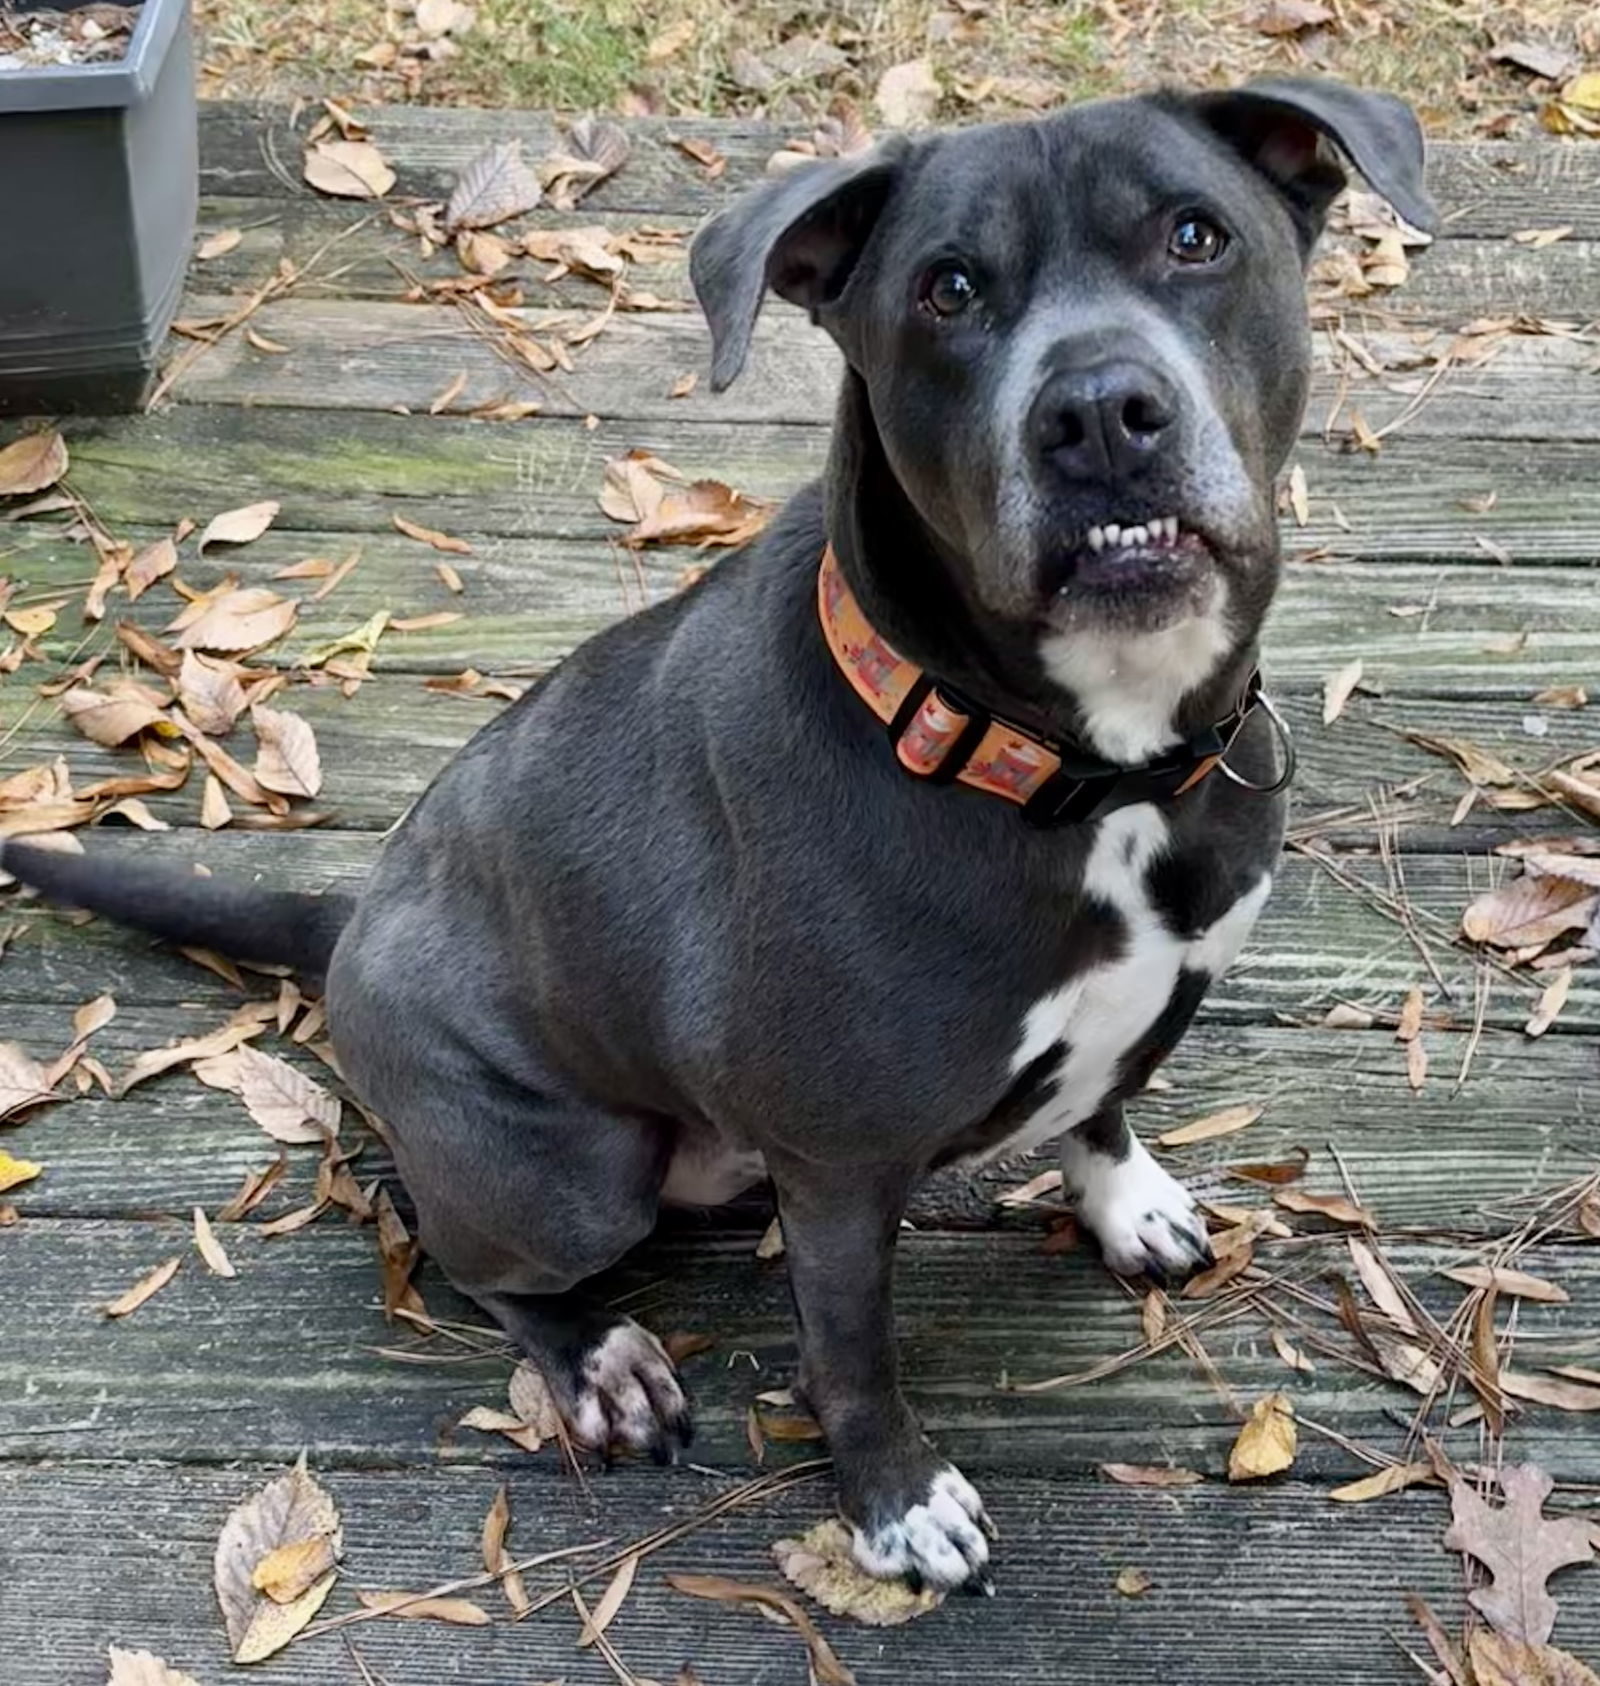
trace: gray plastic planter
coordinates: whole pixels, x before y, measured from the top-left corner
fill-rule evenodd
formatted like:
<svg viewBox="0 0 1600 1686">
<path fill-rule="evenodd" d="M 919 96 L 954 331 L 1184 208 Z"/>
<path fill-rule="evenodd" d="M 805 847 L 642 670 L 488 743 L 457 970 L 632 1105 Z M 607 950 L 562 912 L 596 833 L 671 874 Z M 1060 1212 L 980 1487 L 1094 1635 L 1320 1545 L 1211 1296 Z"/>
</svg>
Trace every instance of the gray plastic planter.
<svg viewBox="0 0 1600 1686">
<path fill-rule="evenodd" d="M 0 180 L 4 181 L 5 237 L 0 243 L 0 414 L 131 410 L 141 404 L 180 296 L 193 237 L 198 189 L 195 91 L 188 0 L 147 0 L 123 60 L 89 65 L 0 70 Z M 74 10 L 73 0 L 57 0 L 54 10 Z"/>
</svg>

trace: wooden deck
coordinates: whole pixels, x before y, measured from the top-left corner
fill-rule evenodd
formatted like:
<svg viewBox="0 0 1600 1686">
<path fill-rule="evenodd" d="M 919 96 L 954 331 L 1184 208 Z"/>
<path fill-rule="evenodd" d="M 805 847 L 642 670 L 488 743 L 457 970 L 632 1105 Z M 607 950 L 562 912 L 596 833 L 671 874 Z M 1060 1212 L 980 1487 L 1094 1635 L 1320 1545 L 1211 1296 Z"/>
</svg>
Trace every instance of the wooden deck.
<svg viewBox="0 0 1600 1686">
<path fill-rule="evenodd" d="M 1259 1124 L 1172 1156 L 1212 1199 L 1262 1202 L 1225 1167 L 1312 1151 L 1305 1188 L 1336 1192 L 1342 1160 L 1396 1268 L 1441 1317 L 1462 1293 L 1433 1274 L 1517 1225 L 1533 1197 L 1600 1163 L 1600 966 L 1579 967 L 1564 1015 L 1537 1043 L 1521 1032 L 1541 976 L 1487 969 L 1451 940 L 1466 902 L 1512 869 L 1494 845 L 1583 823 L 1478 806 L 1452 826 L 1463 781 L 1403 731 L 1465 737 L 1530 771 L 1600 745 L 1600 714 L 1534 707 L 1535 691 L 1600 678 L 1600 336 L 1516 335 L 1485 366 L 1455 368 L 1375 456 L 1321 437 L 1342 379 L 1327 334 L 1301 452 L 1311 500 L 1268 639 L 1268 671 L 1300 736 L 1297 833 L 1335 851 L 1334 869 L 1294 851 L 1252 945 L 1137 1116 L 1146 1134 L 1240 1101 L 1265 1104 Z M 477 1570 L 481 1521 L 498 1484 L 510 1483 L 518 1554 L 675 1523 L 755 1472 L 745 1422 L 754 1394 L 789 1382 L 793 1357 L 782 1268 L 753 1258 L 762 1210 L 673 1227 L 616 1282 L 655 1328 L 715 1337 L 686 1368 L 699 1402 L 698 1467 L 573 1476 L 551 1449 L 530 1457 L 453 1424 L 504 1395 L 504 1361 L 402 1363 L 376 1349 L 417 1344 L 382 1320 L 372 1233 L 331 1216 L 277 1241 L 228 1225 L 236 1281 L 205 1274 L 188 1243 L 190 1208 L 214 1210 L 274 1151 L 233 1098 L 176 1074 L 114 1101 L 91 1095 L 0 1131 L 0 1145 L 45 1164 L 0 1240 L 0 1676 L 11 1686 L 97 1684 L 107 1643 L 146 1647 L 211 1686 L 231 1673 L 211 1585 L 212 1546 L 228 1508 L 304 1450 L 342 1509 L 347 1560 L 328 1612 L 356 1608 L 351 1587 L 417 1590 Z M 427 675 L 535 673 L 595 628 L 677 583 L 683 551 L 619 560 L 597 501 L 604 459 L 637 446 L 765 497 L 788 494 L 822 463 L 836 362 L 794 311 L 770 310 L 745 379 L 725 396 L 667 394 L 707 353 L 696 314 L 619 315 L 556 381 L 518 377 L 448 304 L 407 302 L 395 259 L 422 281 L 457 271 L 451 253 L 425 260 L 371 208 L 319 200 L 297 185 L 300 146 L 284 114 L 219 105 L 204 112 L 202 229 L 241 228 L 238 248 L 195 270 L 187 317 L 226 314 L 273 272 L 346 234 L 300 286 L 253 318 L 281 355 L 229 334 L 149 417 L 70 423 L 74 486 L 109 529 L 135 543 L 254 499 L 282 500 L 273 532 L 234 555 L 184 563 L 188 581 L 265 583 L 287 562 L 360 550 L 359 566 L 268 660 L 283 662 L 372 615 L 461 612 L 448 626 L 385 638 L 357 695 L 299 684 L 288 698 L 316 726 L 333 823 L 297 834 L 199 830 L 199 782 L 148 802 L 171 832 L 102 828 L 91 844 L 313 887 L 360 879 L 386 828 L 497 704 L 424 690 Z M 1343 1507 L 1327 1491 L 1404 1450 L 1417 1396 L 1331 1355 L 1295 1375 L 1267 1339 L 1298 1303 L 1284 1298 L 1202 1332 L 1221 1384 L 1176 1347 L 1086 1385 L 1028 1394 L 1005 1385 L 1090 1370 L 1139 1343 L 1138 1306 L 1083 1253 L 1042 1252 L 1049 1208 L 993 1204 L 1044 1162 L 931 1185 L 903 1242 L 899 1310 L 911 1396 L 933 1436 L 980 1482 L 1002 1532 L 996 1601 L 958 1600 L 912 1627 L 880 1632 L 822 1618 L 858 1680 L 1347 1686 L 1421 1679 L 1397 1648 L 1411 1588 L 1457 1623 L 1461 1568 L 1440 1544 L 1449 1505 L 1436 1487 Z M 1381 357 L 1484 317 L 1600 320 L 1600 145 L 1438 146 L 1432 180 L 1448 229 L 1395 294 L 1348 308 L 1347 328 Z M 224 980 L 100 923 L 80 924 L 11 897 L 0 920 L 22 930 L 0 964 L 0 1034 L 47 1058 L 69 1041 L 72 1008 L 108 989 L 121 1009 L 93 1046 L 106 1065 L 218 1022 L 239 1000 Z M 827 1490 L 813 1482 L 704 1528 L 647 1562 L 609 1637 L 634 1673 L 666 1683 L 687 1662 L 708 1686 L 803 1681 L 802 1648 L 751 1613 L 669 1591 L 668 1568 L 770 1580 L 770 1542 L 823 1514 Z M 613 1680 L 563 1606 L 482 1629 L 375 1620 L 345 1633 L 389 1686 Z M 533 223 L 684 227 L 758 174 L 782 137 L 757 125 L 639 124 L 631 160 L 572 216 L 538 212 Z M 439 196 L 484 141 L 518 135 L 535 158 L 556 138 L 540 116 L 394 109 L 372 119 L 404 195 Z M 1569 1236 L 1521 1261 L 1569 1289 L 1571 1304 L 1519 1308 L 1517 1365 L 1600 1364 L 1600 1253 Z M 0 777 L 62 752 L 81 781 L 137 760 L 77 738 L 36 694 L 36 664 L 0 685 Z M 1600 1417 L 1527 1406 L 1507 1432 L 1505 1456 L 1543 1462 L 1576 1508 L 1600 1491 Z M 1240 1406 L 1285 1387 L 1304 1422 L 1293 1471 L 1269 1485 L 1230 1488 L 1222 1477 Z M 0 564 L 34 599 L 87 584 L 87 552 L 38 522 L 0 526 Z M 340 1634 L 298 1643 L 254 1671 L 269 1686 L 368 1679 Z M 1324 1297 L 1349 1258 L 1339 1237 L 1268 1250 L 1261 1262 Z M 1600 1573 L 1565 1579 L 1557 1643 L 1600 1660 Z M 1411 984 L 1428 989 L 1430 1078 L 1413 1094 L 1393 1019 Z M 436 578 L 437 554 L 394 531 L 395 512 L 468 539 L 459 599 Z M 501 424 L 427 412 L 460 372 L 465 407 L 502 395 L 540 400 L 539 417 Z M 1110 1485 L 1101 1461 L 1187 1464 L 1208 1479 L 1178 1492 Z M 123 1322 L 97 1309 L 169 1254 L 190 1258 L 174 1282 Z M 1331 728 L 1320 725 L 1322 680 L 1357 654 L 1370 687 Z M 1415 396 L 1358 371 L 1348 396 L 1378 429 Z M 530 291 L 530 303 L 592 316 L 604 293 L 577 279 Z M 316 1154 L 301 1148 L 266 1217 L 307 1200 Z M 667 137 L 709 137 L 730 160 L 715 182 Z M 159 629 L 176 603 L 161 587 L 112 611 Z M 88 651 L 74 606 L 46 643 L 63 663 Z M 420 1282 L 434 1316 L 472 1316 L 426 1265 Z M 663 299 L 687 297 L 682 263 L 638 272 Z M 1378 1015 L 1366 1031 L 1318 1026 L 1340 1000 Z M 1439 1430 L 1452 1457 L 1480 1457 L 1479 1427 Z M 1569 236 L 1536 250 L 1511 235 L 1567 223 Z M 1129 1565 L 1155 1582 L 1142 1599 L 1113 1590 Z M 772 1444 L 768 1468 L 809 1451 Z M 389 1164 L 369 1143 L 363 1176 Z"/>
</svg>

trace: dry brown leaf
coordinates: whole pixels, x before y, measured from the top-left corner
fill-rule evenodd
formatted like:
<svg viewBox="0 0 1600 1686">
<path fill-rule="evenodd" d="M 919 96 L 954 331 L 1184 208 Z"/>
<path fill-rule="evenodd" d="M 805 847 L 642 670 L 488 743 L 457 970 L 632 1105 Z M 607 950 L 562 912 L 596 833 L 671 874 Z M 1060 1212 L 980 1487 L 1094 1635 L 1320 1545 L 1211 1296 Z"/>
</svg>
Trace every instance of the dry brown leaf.
<svg viewBox="0 0 1600 1686">
<path fill-rule="evenodd" d="M 604 1633 L 620 1610 L 632 1588 L 641 1559 L 635 1552 L 623 1560 L 602 1596 L 584 1623 L 577 1641 L 578 1648 L 590 1648 Z"/>
<path fill-rule="evenodd" d="M 1300 1214 L 1314 1214 L 1324 1216 L 1338 1223 L 1370 1229 L 1377 1228 L 1372 1214 L 1342 1196 L 1310 1194 L 1299 1190 L 1283 1189 L 1273 1192 L 1273 1203 L 1286 1210 Z"/>
<path fill-rule="evenodd" d="M 117 1086 L 118 1097 L 124 1095 L 135 1085 L 179 1065 L 212 1059 L 234 1049 L 261 1031 L 262 1022 L 237 1015 L 227 1023 L 203 1037 L 186 1039 L 159 1049 L 149 1050 L 137 1056 Z"/>
<path fill-rule="evenodd" d="M 515 1614 L 523 1614 L 530 1608 L 531 1602 L 521 1573 L 509 1566 L 513 1562 L 505 1546 L 511 1519 L 509 1491 L 505 1485 L 500 1485 L 486 1515 L 481 1534 L 481 1556 L 486 1572 L 499 1576 L 501 1587 Z"/>
<path fill-rule="evenodd" d="M 755 1250 L 755 1257 L 761 1262 L 769 1262 L 783 1256 L 785 1249 L 785 1242 L 780 1217 L 774 1217 L 769 1224 L 761 1237 Z"/>
<path fill-rule="evenodd" d="M 174 641 L 179 648 L 227 652 L 250 650 L 273 642 L 292 628 L 297 617 L 297 604 L 265 588 L 253 587 L 227 591 L 181 614 L 167 629 L 178 633 Z"/>
<path fill-rule="evenodd" d="M 491 277 L 497 275 L 509 265 L 513 257 L 512 247 L 505 239 L 486 231 L 463 229 L 456 237 L 456 251 L 464 269 L 472 275 Z"/>
<path fill-rule="evenodd" d="M 1334 22 L 1336 14 L 1320 0 L 1270 0 L 1249 21 L 1256 30 L 1265 35 L 1279 37 L 1295 35 Z"/>
<path fill-rule="evenodd" d="M 63 1098 L 55 1094 L 45 1067 L 15 1043 L 0 1044 L 0 1122 L 36 1106 Z"/>
<path fill-rule="evenodd" d="M 1164 1133 L 1157 1138 L 1157 1146 L 1168 1148 L 1190 1145 L 1230 1134 L 1246 1128 L 1261 1117 L 1264 1109 L 1261 1105 L 1242 1104 L 1229 1107 Z"/>
<path fill-rule="evenodd" d="M 678 136 L 673 138 L 671 144 L 702 167 L 710 179 L 718 179 L 726 171 L 727 159 L 710 141 L 694 137 Z"/>
<path fill-rule="evenodd" d="M 1218 1261 L 1204 1271 L 1197 1274 L 1184 1283 L 1179 1296 L 1185 1299 L 1203 1299 L 1211 1297 L 1249 1268 L 1254 1263 L 1252 1240 L 1252 1236 L 1242 1238 L 1240 1243 L 1230 1247 L 1214 1249 L 1219 1253 Z"/>
<path fill-rule="evenodd" d="M 1514 1397 L 1558 1409 L 1576 1412 L 1600 1410 L 1600 1386 L 1572 1380 L 1502 1369 L 1499 1379 L 1502 1391 Z"/>
<path fill-rule="evenodd" d="M 1235 1482 L 1258 1479 L 1281 1472 L 1292 1465 L 1297 1447 L 1297 1427 L 1292 1402 L 1283 1392 L 1275 1392 L 1257 1401 L 1230 1451 L 1228 1469 L 1228 1480 Z"/>
<path fill-rule="evenodd" d="M 663 63 L 670 59 L 693 40 L 697 27 L 696 21 L 693 17 L 683 19 L 671 25 L 652 38 L 646 48 L 645 56 L 647 62 L 652 64 Z"/>
<path fill-rule="evenodd" d="M 485 1609 L 467 1599 L 456 1597 L 420 1597 L 402 1592 L 380 1592 L 358 1589 L 356 1596 L 365 1607 L 386 1616 L 415 1620 L 434 1620 L 458 1626 L 492 1626 L 493 1618 Z"/>
<path fill-rule="evenodd" d="M 393 513 L 392 518 L 394 527 L 404 535 L 446 553 L 466 555 L 473 554 L 471 545 L 466 541 L 443 532 L 414 523 L 399 513 Z"/>
<path fill-rule="evenodd" d="M 558 210 L 569 211 L 592 189 L 619 169 L 627 159 L 631 145 L 626 132 L 615 123 L 593 118 L 584 118 L 573 124 L 568 132 L 565 150 L 546 156 L 538 165 L 538 177 L 552 205 Z"/>
<path fill-rule="evenodd" d="M 368 140 L 333 139 L 314 142 L 306 151 L 303 167 L 305 181 L 320 192 L 336 197 L 358 199 L 380 199 L 393 187 L 396 177 L 378 147 Z"/>
<path fill-rule="evenodd" d="M 109 1675 L 106 1686 L 198 1686 L 192 1676 L 175 1669 L 148 1651 L 129 1651 L 113 1645 L 109 1647 Z"/>
<path fill-rule="evenodd" d="M 274 1139 L 289 1144 L 321 1143 L 338 1133 L 341 1111 L 340 1101 L 315 1081 L 277 1057 L 263 1053 L 244 1043 L 217 1059 L 210 1060 L 208 1081 L 239 1094 L 252 1118 Z"/>
<path fill-rule="evenodd" d="M 289 1603 L 278 1603 L 254 1585 L 256 1567 L 280 1548 L 325 1538 L 336 1562 L 343 1550 L 339 1516 L 330 1496 L 308 1472 L 304 1455 L 295 1467 L 240 1503 L 227 1517 L 216 1544 L 213 1581 L 225 1623 L 235 1663 L 259 1662 L 279 1650 L 313 1619 L 337 1578 L 332 1568 Z"/>
<path fill-rule="evenodd" d="M 1588 692 L 1583 685 L 1571 684 L 1553 686 L 1542 689 L 1533 696 L 1532 701 L 1540 706 L 1574 710 L 1586 707 L 1589 700 Z"/>
<path fill-rule="evenodd" d="M 461 576 L 453 566 L 445 561 L 435 564 L 435 573 L 447 590 L 460 595 L 465 590 Z"/>
<path fill-rule="evenodd" d="M 1230 1176 L 1271 1186 L 1282 1186 L 1296 1181 L 1303 1176 L 1310 1157 L 1308 1149 L 1301 1147 L 1294 1150 L 1294 1157 L 1286 1161 L 1235 1164 L 1226 1168 Z"/>
<path fill-rule="evenodd" d="M 1031 1204 L 1046 1195 L 1060 1191 L 1063 1186 L 1063 1174 L 1058 1168 L 1041 1172 L 1023 1184 L 1004 1190 L 995 1197 L 995 1204 L 1007 1207 L 1019 1207 Z"/>
<path fill-rule="evenodd" d="M 0 1194 L 37 1178 L 43 1173 L 44 1166 L 36 1162 L 14 1157 L 4 1150 L 0 1150 Z"/>
<path fill-rule="evenodd" d="M 224 786 L 213 773 L 208 772 L 204 782 L 200 819 L 202 827 L 209 830 L 221 829 L 231 823 L 233 815 L 226 798 Z"/>
<path fill-rule="evenodd" d="M 874 106 L 881 119 L 892 128 L 916 127 L 931 120 L 941 95 L 941 89 L 928 58 L 919 58 L 892 66 L 879 79 L 873 97 Z"/>
<path fill-rule="evenodd" d="M 1185 1468 L 1169 1466 L 1147 1466 L 1118 1463 L 1103 1463 L 1099 1467 L 1102 1474 L 1118 1484 L 1146 1487 L 1169 1488 L 1185 1487 L 1201 1483 L 1205 1478 L 1199 1473 Z"/>
<path fill-rule="evenodd" d="M 1358 656 L 1324 680 L 1323 691 L 1322 721 L 1325 726 L 1333 724 L 1343 712 L 1350 697 L 1363 678 L 1364 664 L 1362 658 Z"/>
<path fill-rule="evenodd" d="M 1558 1610 L 1545 1582 L 1560 1568 L 1593 1560 L 1587 1522 L 1582 1517 L 1546 1518 L 1542 1509 L 1554 1485 L 1550 1476 L 1533 1464 L 1502 1467 L 1499 1478 L 1506 1503 L 1492 1509 L 1466 1480 L 1458 1476 L 1451 1481 L 1453 1521 L 1444 1538 L 1445 1547 L 1473 1557 L 1489 1571 L 1494 1584 L 1470 1589 L 1467 1598 L 1501 1635 L 1533 1646 L 1548 1642 Z"/>
<path fill-rule="evenodd" d="M 1350 1504 L 1366 1502 L 1435 1478 L 1434 1466 L 1426 1461 L 1388 1466 L 1367 1477 L 1331 1489 L 1328 1496 L 1331 1500 Z"/>
<path fill-rule="evenodd" d="M 1544 1303 L 1565 1304 L 1571 1297 L 1565 1289 L 1554 1283 L 1513 1268 L 1469 1265 L 1443 1270 L 1440 1275 L 1470 1288 L 1495 1290 L 1506 1295 Z"/>
<path fill-rule="evenodd" d="M 281 505 L 276 500 L 266 500 L 217 514 L 207 525 L 198 541 L 197 550 L 202 556 L 211 543 L 245 544 L 253 541 L 266 532 L 280 511 Z"/>
<path fill-rule="evenodd" d="M 277 1604 L 289 1604 L 302 1597 L 336 1565 L 335 1541 L 326 1532 L 273 1549 L 256 1564 L 251 1574 L 251 1585 Z"/>
<path fill-rule="evenodd" d="M 232 252 L 242 243 L 243 235 L 240 229 L 233 227 L 219 230 L 202 239 L 196 247 L 195 256 L 198 262 L 211 261 Z"/>
<path fill-rule="evenodd" d="M 1600 1686 L 1600 1676 L 1571 1654 L 1547 1645 L 1532 1646 L 1479 1627 L 1469 1638 L 1469 1653 L 1477 1686 Z"/>
<path fill-rule="evenodd" d="M 1352 1236 L 1346 1243 L 1358 1275 L 1372 1300 L 1399 1329 L 1414 1335 L 1420 1334 L 1413 1316 L 1393 1278 L 1383 1262 L 1365 1241 Z"/>
<path fill-rule="evenodd" d="M 761 531 L 770 519 L 775 506 L 751 498 L 716 479 L 701 479 L 680 490 L 669 491 L 623 538 L 624 543 L 635 549 L 649 544 L 690 544 L 723 547 L 740 546 Z"/>
<path fill-rule="evenodd" d="M 1550 982 L 1543 991 L 1535 1008 L 1524 1028 L 1528 1037 L 1539 1037 L 1550 1028 L 1565 1006 L 1573 980 L 1573 970 L 1569 964 L 1559 968 Z"/>
<path fill-rule="evenodd" d="M 818 1523 L 799 1539 L 781 1539 L 773 1545 L 773 1555 L 784 1577 L 832 1613 L 872 1626 L 901 1625 L 939 1607 L 944 1595 L 927 1590 L 914 1591 L 902 1580 L 882 1580 L 868 1575 L 854 1560 L 850 1529 L 836 1517 Z"/>
<path fill-rule="evenodd" d="M 1155 1583 L 1145 1571 L 1136 1567 L 1124 1567 L 1117 1575 L 1113 1584 L 1119 1595 L 1131 1598 L 1141 1597 L 1151 1589 Z"/>
<path fill-rule="evenodd" d="M 672 399 L 680 399 L 689 396 L 695 389 L 698 383 L 698 372 L 691 370 L 677 377 L 668 392 L 668 397 Z"/>
<path fill-rule="evenodd" d="M 1288 500 L 1297 526 L 1304 528 L 1308 523 L 1310 518 L 1307 478 L 1303 466 L 1297 463 L 1292 466 L 1288 482 Z"/>
<path fill-rule="evenodd" d="M 1428 1069 L 1428 1057 L 1425 1042 L 1419 1035 L 1406 1045 L 1406 1060 L 1408 1084 L 1413 1092 L 1420 1092 L 1425 1083 Z"/>
<path fill-rule="evenodd" d="M 151 700 L 145 688 L 132 681 L 118 681 L 116 691 L 104 692 L 85 686 L 76 687 L 60 695 L 59 705 L 74 726 L 91 741 L 106 747 L 117 747 L 148 728 L 166 736 L 176 735 L 176 729 L 159 704 Z"/>
<path fill-rule="evenodd" d="M 226 1278 L 236 1278 L 237 1271 L 218 1239 L 202 1208 L 196 1204 L 193 1210 L 193 1220 L 196 1246 L 209 1270 L 214 1274 Z"/>
<path fill-rule="evenodd" d="M 1469 940 L 1503 948 L 1525 948 L 1545 945 L 1567 931 L 1587 926 L 1597 894 L 1585 885 L 1558 877 L 1526 875 L 1474 899 L 1462 917 L 1462 931 Z"/>
<path fill-rule="evenodd" d="M 1271 1339 L 1274 1350 L 1278 1356 L 1288 1367 L 1302 1373 L 1315 1373 L 1315 1364 L 1302 1350 L 1298 1348 L 1278 1329 L 1273 1329 Z"/>
<path fill-rule="evenodd" d="M 666 1578 L 671 1587 L 690 1596 L 720 1602 L 748 1602 L 776 1612 L 788 1619 L 806 1644 L 816 1686 L 855 1686 L 855 1677 L 839 1658 L 803 1607 L 787 1593 L 776 1587 L 755 1583 L 747 1583 L 712 1575 L 669 1573 Z"/>
<path fill-rule="evenodd" d="M 42 491 L 58 482 L 67 472 L 69 461 L 67 448 L 58 430 L 51 428 L 23 436 L 0 450 L 0 497 L 22 496 Z"/>
<path fill-rule="evenodd" d="M 103 1315 L 109 1318 L 121 1318 L 134 1312 L 170 1282 L 181 1266 L 181 1256 L 174 1256 L 164 1261 L 149 1272 L 131 1287 L 102 1307 Z M 7 1185 L 0 1176 L 0 1190 Z"/>
<path fill-rule="evenodd" d="M 491 143 L 466 164 L 451 193 L 444 215 L 444 229 L 452 234 L 460 230 L 489 228 L 535 208 L 543 197 L 539 181 L 523 160 L 520 141 Z"/>
<path fill-rule="evenodd" d="M 1420 1032 L 1424 1007 L 1424 998 L 1422 988 L 1414 985 L 1409 990 L 1402 1006 L 1396 1030 L 1396 1039 L 1402 1042 L 1409 1042 L 1415 1039 Z"/>
<path fill-rule="evenodd" d="M 238 676 L 241 669 L 227 661 L 209 659 L 190 649 L 185 649 L 177 680 L 179 706 L 199 731 L 213 735 L 224 735 L 229 732 L 246 703 L 246 695 Z"/>
<path fill-rule="evenodd" d="M 376 1221 L 376 1234 L 383 1287 L 385 1316 L 392 1321 L 396 1311 L 401 1309 L 421 1313 L 424 1309 L 422 1298 L 410 1280 L 420 1261 L 420 1248 L 407 1229 L 386 1189 L 380 1189 L 373 1203 Z"/>
<path fill-rule="evenodd" d="M 251 718 L 258 740 L 258 752 L 253 771 L 255 778 L 264 788 L 287 795 L 308 798 L 315 797 L 322 788 L 322 771 L 314 733 L 309 723 L 293 711 L 272 709 L 258 704 L 251 709 Z"/>
</svg>

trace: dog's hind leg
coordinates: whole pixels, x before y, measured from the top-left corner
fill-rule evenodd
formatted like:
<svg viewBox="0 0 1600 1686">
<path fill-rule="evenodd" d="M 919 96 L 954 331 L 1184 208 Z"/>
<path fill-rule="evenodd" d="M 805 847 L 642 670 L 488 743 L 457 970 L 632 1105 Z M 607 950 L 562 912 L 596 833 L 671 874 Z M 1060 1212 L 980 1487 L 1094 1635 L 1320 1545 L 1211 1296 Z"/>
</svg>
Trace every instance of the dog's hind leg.
<svg viewBox="0 0 1600 1686">
<path fill-rule="evenodd" d="M 1099 1242 L 1106 1263 L 1118 1275 L 1180 1280 L 1211 1261 L 1211 1249 L 1202 1220 L 1188 1191 L 1159 1165 L 1126 1124 L 1121 1103 L 1109 1104 L 1065 1134 L 1060 1143 L 1064 1185 L 1077 1203 L 1078 1216 Z"/>
<path fill-rule="evenodd" d="M 939 1456 L 923 1436 L 899 1386 L 891 1297 L 893 1252 L 912 1174 L 904 1167 L 829 1167 L 774 1164 L 801 1350 L 799 1388 L 826 1432 L 837 1475 L 841 1511 L 854 1527 L 854 1556 L 872 1574 L 945 1588 L 967 1584 L 987 1588 L 988 1520 L 979 1496 L 959 1471 Z"/>
</svg>

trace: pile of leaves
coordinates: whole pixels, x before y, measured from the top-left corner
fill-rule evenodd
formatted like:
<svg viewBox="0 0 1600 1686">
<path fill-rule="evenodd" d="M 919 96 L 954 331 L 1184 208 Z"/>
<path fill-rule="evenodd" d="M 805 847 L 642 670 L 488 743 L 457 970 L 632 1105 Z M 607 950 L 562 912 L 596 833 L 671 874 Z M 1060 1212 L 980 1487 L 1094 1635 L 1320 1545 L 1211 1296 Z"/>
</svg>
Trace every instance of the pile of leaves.
<svg viewBox="0 0 1600 1686">
<path fill-rule="evenodd" d="M 137 6 L 114 4 L 102 0 L 67 11 L 30 7 L 21 10 L 7 0 L 0 4 L 0 71 L 110 62 L 124 58 L 141 13 Z"/>
</svg>

